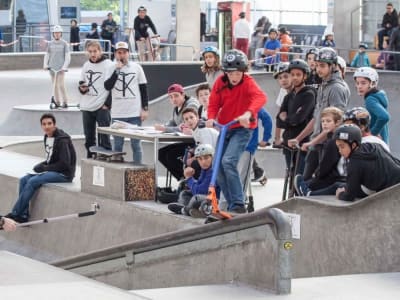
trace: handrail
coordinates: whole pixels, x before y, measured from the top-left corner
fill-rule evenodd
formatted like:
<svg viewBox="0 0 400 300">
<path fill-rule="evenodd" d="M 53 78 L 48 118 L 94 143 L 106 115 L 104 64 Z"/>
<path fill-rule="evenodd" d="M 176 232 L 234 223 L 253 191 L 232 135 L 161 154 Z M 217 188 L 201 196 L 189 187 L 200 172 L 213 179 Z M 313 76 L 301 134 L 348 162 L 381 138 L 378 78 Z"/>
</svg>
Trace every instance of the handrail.
<svg viewBox="0 0 400 300">
<path fill-rule="evenodd" d="M 216 236 L 265 225 L 268 224 L 273 226 L 273 231 L 274 235 L 277 240 L 291 240 L 291 228 L 288 219 L 283 211 L 277 208 L 264 208 L 250 214 L 243 215 L 227 220 L 187 229 L 172 232 L 148 238 L 103 249 L 76 256 L 71 257 L 51 263 L 52 265 L 66 269 L 72 269 L 106 261 L 125 257 L 127 252 L 132 252 L 133 255 L 169 247 Z"/>
</svg>

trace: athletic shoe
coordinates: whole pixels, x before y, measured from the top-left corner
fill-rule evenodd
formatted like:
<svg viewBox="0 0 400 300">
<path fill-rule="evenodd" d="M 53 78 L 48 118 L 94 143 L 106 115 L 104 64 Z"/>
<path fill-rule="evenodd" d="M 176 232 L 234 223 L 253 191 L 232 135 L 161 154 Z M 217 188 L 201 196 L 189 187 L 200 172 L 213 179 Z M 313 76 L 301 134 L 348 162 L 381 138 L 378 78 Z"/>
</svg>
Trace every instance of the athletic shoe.
<svg viewBox="0 0 400 300">
<path fill-rule="evenodd" d="M 312 192 L 311 191 L 308 186 L 305 182 L 302 175 L 299 174 L 295 176 L 294 181 L 294 186 L 296 191 L 299 196 L 310 196 L 308 195 Z"/>
<path fill-rule="evenodd" d="M 262 168 L 258 168 L 254 170 L 254 178 L 250 180 L 253 182 L 257 182 L 261 180 L 265 176 L 265 172 Z"/>
<path fill-rule="evenodd" d="M 28 218 L 24 217 L 16 216 L 11 213 L 10 213 L 3 217 L 5 217 L 11 219 L 18 223 L 24 223 L 28 222 Z"/>
<path fill-rule="evenodd" d="M 231 212 L 229 213 L 238 214 L 243 214 L 247 213 L 247 209 L 243 206 L 236 206 L 228 212 Z"/>
<path fill-rule="evenodd" d="M 194 218 L 203 218 L 208 217 L 205 214 L 198 209 L 190 209 L 189 211 L 189 215 Z"/>
<path fill-rule="evenodd" d="M 182 214 L 182 210 L 184 207 L 185 206 L 179 203 L 175 202 L 176 203 L 172 203 L 168 204 L 168 209 L 176 214 Z"/>
<path fill-rule="evenodd" d="M 62 108 L 68 108 L 68 104 L 64 102 L 62 105 Z"/>
</svg>

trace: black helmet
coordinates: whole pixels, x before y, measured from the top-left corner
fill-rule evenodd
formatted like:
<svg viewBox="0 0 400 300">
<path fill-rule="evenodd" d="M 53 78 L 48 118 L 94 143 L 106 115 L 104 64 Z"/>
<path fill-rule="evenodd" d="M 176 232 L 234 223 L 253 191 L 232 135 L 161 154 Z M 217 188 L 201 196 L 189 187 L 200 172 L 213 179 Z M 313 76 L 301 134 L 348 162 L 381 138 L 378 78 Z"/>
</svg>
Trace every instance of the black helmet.
<svg viewBox="0 0 400 300">
<path fill-rule="evenodd" d="M 329 47 L 325 47 L 320 49 L 319 48 L 318 54 L 316 57 L 316 61 L 323 62 L 330 64 L 337 64 L 337 54 L 335 50 Z"/>
<path fill-rule="evenodd" d="M 278 33 L 276 29 L 274 28 L 270 28 L 268 32 L 269 35 L 271 33 L 274 32 L 277 34 Z"/>
<path fill-rule="evenodd" d="M 359 126 L 365 126 L 368 130 L 370 123 L 370 116 L 369 111 L 362 107 L 355 107 L 346 111 L 344 114 L 343 121 L 349 121 L 349 120 L 353 122 Z"/>
<path fill-rule="evenodd" d="M 294 69 L 298 69 L 302 70 L 307 76 L 310 72 L 310 68 L 306 62 L 304 60 L 300 59 L 292 59 L 294 60 L 290 61 L 288 69 L 289 72 Z"/>
<path fill-rule="evenodd" d="M 317 48 L 310 48 L 306 51 L 306 55 L 305 57 L 307 61 L 307 59 L 310 54 L 314 54 L 315 55 L 315 59 L 318 55 L 319 49 Z"/>
<path fill-rule="evenodd" d="M 279 75 L 283 73 L 287 73 L 289 72 L 288 70 L 289 66 L 289 62 L 281 62 L 275 67 L 273 75 L 274 79 L 277 79 Z"/>
<path fill-rule="evenodd" d="M 229 50 L 224 54 L 222 62 L 222 69 L 227 72 L 230 71 L 240 71 L 244 72 L 247 71 L 248 67 L 248 60 L 246 55 L 241 51 L 236 49 L 231 49 L 233 50 Z"/>
<path fill-rule="evenodd" d="M 358 146 L 359 145 L 361 144 L 362 136 L 361 131 L 359 127 L 353 124 L 344 124 L 337 128 L 334 134 L 334 139 L 337 140 L 342 140 L 346 142 L 350 145 L 355 142 Z"/>
</svg>

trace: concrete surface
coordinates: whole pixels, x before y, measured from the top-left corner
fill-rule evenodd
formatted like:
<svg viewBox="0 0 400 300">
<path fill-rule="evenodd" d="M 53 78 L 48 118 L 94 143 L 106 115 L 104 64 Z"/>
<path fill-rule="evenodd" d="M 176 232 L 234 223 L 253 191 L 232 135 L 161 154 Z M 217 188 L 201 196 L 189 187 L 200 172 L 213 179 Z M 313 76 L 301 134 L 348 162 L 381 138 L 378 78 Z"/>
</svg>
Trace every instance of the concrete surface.
<svg viewBox="0 0 400 300">
<path fill-rule="evenodd" d="M 132 290 L 136 294 L 141 295 L 155 300 L 164 299 L 219 300 L 231 300 L 274 299 L 287 300 L 291 299 L 302 300 L 354 300 L 397 299 L 400 297 L 400 273 L 383 273 L 379 274 L 348 275 L 297 279 L 292 279 L 292 293 L 289 295 L 277 295 L 266 292 L 268 291 L 257 290 L 245 285 L 236 284 L 222 285 L 214 285 L 187 287 L 155 289 L 141 290 Z"/>
<path fill-rule="evenodd" d="M 65 300 L 75 299 L 76 300 L 90 299 L 103 300 L 128 300 L 149 299 L 147 297 L 128 292 L 84 277 L 25 257 L 20 256 L 4 251 L 0 251 L 0 263 L 1 267 L 0 276 L 0 292 L 2 299 L 13 300 L 23 299 L 42 300 L 52 299 Z"/>
</svg>

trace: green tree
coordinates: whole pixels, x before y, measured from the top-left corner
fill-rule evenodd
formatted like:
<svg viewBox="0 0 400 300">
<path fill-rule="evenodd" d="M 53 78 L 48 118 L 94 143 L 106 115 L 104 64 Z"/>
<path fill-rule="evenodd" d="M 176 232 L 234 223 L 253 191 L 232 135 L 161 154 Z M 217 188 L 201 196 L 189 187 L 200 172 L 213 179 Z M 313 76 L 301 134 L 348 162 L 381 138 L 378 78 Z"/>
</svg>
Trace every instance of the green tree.
<svg viewBox="0 0 400 300">
<path fill-rule="evenodd" d="M 90 0 L 81 0 L 80 2 L 81 10 L 102 10 L 106 11 L 111 12 L 113 13 L 114 19 L 118 24 L 120 20 L 119 12 L 120 14 L 120 0 L 94 0 L 96 1 Z"/>
</svg>

